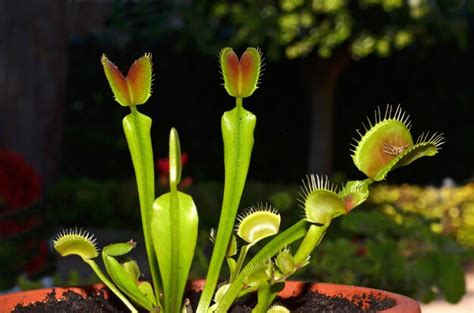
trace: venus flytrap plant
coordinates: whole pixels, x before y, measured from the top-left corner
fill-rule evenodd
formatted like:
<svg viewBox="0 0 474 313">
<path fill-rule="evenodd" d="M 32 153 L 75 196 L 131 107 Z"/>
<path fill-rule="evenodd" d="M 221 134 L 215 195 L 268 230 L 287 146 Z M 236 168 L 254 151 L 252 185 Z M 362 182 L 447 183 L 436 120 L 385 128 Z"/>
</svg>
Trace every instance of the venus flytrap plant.
<svg viewBox="0 0 474 313">
<path fill-rule="evenodd" d="M 285 280 L 289 275 L 282 274 L 286 271 L 290 273 L 308 264 L 311 253 L 321 241 L 333 218 L 348 213 L 367 199 L 369 192 L 369 185 L 376 181 L 384 179 L 391 170 L 409 164 L 415 160 L 424 156 L 432 156 L 437 154 L 443 142 L 443 135 L 430 135 L 422 134 L 414 144 L 409 129 L 411 124 L 406 115 L 399 106 L 392 115 L 392 106 L 387 106 L 383 119 L 379 108 L 375 113 L 375 121 L 368 119 L 370 128 L 364 125 L 365 134 L 358 132 L 361 138 L 353 145 L 352 156 L 355 165 L 369 178 L 359 181 L 348 181 L 339 193 L 336 187 L 325 177 L 310 175 L 303 181 L 299 200 L 304 211 L 305 218 L 276 237 L 257 253 L 254 258 L 250 260 L 232 284 L 228 287 L 225 295 L 221 298 L 215 312 L 226 312 L 237 298 L 245 294 L 245 288 L 252 289 L 252 286 L 246 286 L 246 275 L 256 269 L 264 261 L 274 257 L 278 252 L 297 240 L 303 238 L 294 256 L 286 252 L 280 252 L 275 261 L 278 269 L 274 277 L 267 280 L 270 284 L 280 282 L 279 275 Z M 259 301 L 267 302 L 274 295 L 267 292 L 267 297 L 260 297 Z M 284 255 L 285 263 L 290 265 L 287 271 L 281 259 Z M 253 312 L 262 312 L 261 306 L 257 305 Z M 263 283 L 264 288 L 268 287 Z"/>
<path fill-rule="evenodd" d="M 103 283 L 124 303 L 131 312 L 138 312 L 134 306 L 129 301 L 106 276 L 94 260 L 99 254 L 96 244 L 96 240 L 93 235 L 85 231 L 75 229 L 67 230 L 60 233 L 56 238 L 53 243 L 55 249 L 61 256 L 76 255 L 80 257 L 84 262 L 88 264 Z"/>
<path fill-rule="evenodd" d="M 290 311 L 285 307 L 281 305 L 273 305 L 268 309 L 267 313 L 290 313 Z"/>
<path fill-rule="evenodd" d="M 255 115 L 243 108 L 242 99 L 251 96 L 257 88 L 260 77 L 262 58 L 260 51 L 254 48 L 248 48 L 243 54 L 240 59 L 231 48 L 223 48 L 220 54 L 220 64 L 224 82 L 224 87 L 230 96 L 235 97 L 236 101 L 236 107 L 230 111 L 224 113 L 222 117 L 221 126 L 224 144 L 224 155 L 225 175 L 224 192 L 221 212 L 216 239 L 206 279 L 206 283 L 197 308 L 197 313 L 207 313 L 213 296 L 232 233 L 237 212 L 247 176 L 254 140 L 253 134 L 255 129 L 256 119 Z"/>
<path fill-rule="evenodd" d="M 340 189 L 325 176 L 311 174 L 302 180 L 299 200 L 303 215 L 302 219 L 284 231 L 280 232 L 281 217 L 274 207 L 260 203 L 237 216 L 250 162 L 254 141 L 253 135 L 256 123 L 256 116 L 243 107 L 243 99 L 252 95 L 258 87 L 261 73 L 262 55 L 258 49 L 248 48 L 239 58 L 231 48 L 223 48 L 219 57 L 225 91 L 236 100 L 235 108 L 223 114 L 221 124 L 224 147 L 225 180 L 220 218 L 216 236 L 212 231 L 211 237 L 214 247 L 205 284 L 197 309 L 200 313 L 227 312 L 235 301 L 251 292 L 257 292 L 257 304 L 251 312 L 258 313 L 285 313 L 290 311 L 279 304 L 270 306 L 289 277 L 309 263 L 312 253 L 321 241 L 333 219 L 350 212 L 368 198 L 370 184 L 384 179 L 392 169 L 408 165 L 420 157 L 436 155 L 443 143 L 443 136 L 423 134 L 415 141 L 410 132 L 411 123 L 407 114 L 398 106 L 395 110 L 388 105 L 383 115 L 377 108 L 374 120 L 368 119 L 368 124 L 353 145 L 352 158 L 357 168 L 366 175 L 367 179 L 349 181 Z M 145 242 L 153 284 L 139 280 L 141 271 L 137 263 L 126 256 L 137 244 L 132 241 L 107 245 L 100 253 L 108 275 L 104 274 L 94 260 L 99 254 L 94 238 L 85 231 L 63 231 L 54 242 L 54 246 L 60 255 L 78 255 L 87 263 L 110 290 L 115 293 L 132 312 L 137 312 L 135 305 L 148 311 L 169 313 L 192 312 L 189 301 L 183 299 L 187 279 L 194 254 L 198 230 L 198 213 L 192 197 L 178 190 L 181 174 L 181 150 L 178 132 L 172 127 L 169 137 L 169 191 L 155 199 L 153 156 L 150 134 L 152 119 L 138 112 L 137 106 L 146 102 L 151 93 L 152 71 L 151 55 L 146 54 L 133 63 L 126 77 L 103 55 L 102 60 L 103 67 L 116 101 L 123 106 L 129 106 L 131 111 L 122 121 L 136 176 Z M 224 259 L 229 267 L 229 279 L 216 288 Z M 250 260 L 246 261 L 249 250 L 256 245 L 262 246 Z"/>
<path fill-rule="evenodd" d="M 236 234 L 248 244 L 240 246 L 240 252 L 235 266 L 231 272 L 230 279 L 230 283 L 232 283 L 242 267 L 244 261 L 249 249 L 260 241 L 266 238 L 278 234 L 280 225 L 281 218 L 277 211 L 267 204 L 263 204 L 259 203 L 256 207 L 252 207 L 237 218 L 239 223 L 236 228 Z"/>
<path fill-rule="evenodd" d="M 118 243 L 109 245 L 103 248 L 101 253 L 103 262 L 107 272 L 112 280 L 118 288 L 130 298 L 133 302 L 150 311 L 152 311 L 157 305 L 151 286 L 148 282 L 139 282 L 138 279 L 140 272 L 139 268 L 136 262 L 130 259 L 129 259 L 122 263 L 120 263 L 115 257 L 121 257 L 130 252 L 135 247 L 136 243 L 132 240 L 125 243 Z"/>
<path fill-rule="evenodd" d="M 163 284 L 164 305 L 168 312 L 180 312 L 182 305 L 182 300 L 188 275 L 191 265 L 197 239 L 198 221 L 198 215 L 192 197 L 176 190 L 181 178 L 181 157 L 179 139 L 177 131 L 172 127 L 170 134 L 169 147 L 170 170 L 169 172 L 170 192 L 163 195 L 157 198 L 153 206 L 153 213 L 151 225 L 154 246 L 157 257 Z"/>
<path fill-rule="evenodd" d="M 138 112 L 136 106 L 145 103 L 151 95 L 152 81 L 152 65 L 151 54 L 148 53 L 143 56 L 134 62 L 130 68 L 125 78 L 115 65 L 103 54 L 101 60 L 105 74 L 113 93 L 115 99 L 120 105 L 130 107 L 131 112 L 123 120 L 123 127 L 129 148 L 135 172 L 139 198 L 143 231 L 148 260 L 152 277 L 155 294 L 159 295 L 161 292 L 161 282 L 158 267 L 156 253 L 154 249 L 151 234 L 151 224 L 152 206 L 155 199 L 155 191 L 154 164 L 150 133 L 152 120 L 147 116 Z M 161 307 L 160 299 L 157 297 L 157 303 Z"/>
</svg>

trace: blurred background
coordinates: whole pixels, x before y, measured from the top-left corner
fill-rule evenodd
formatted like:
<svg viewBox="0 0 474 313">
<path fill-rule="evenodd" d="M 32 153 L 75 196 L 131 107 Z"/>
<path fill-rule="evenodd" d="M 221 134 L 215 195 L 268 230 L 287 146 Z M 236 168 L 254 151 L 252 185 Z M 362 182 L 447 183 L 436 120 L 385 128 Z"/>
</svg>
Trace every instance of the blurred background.
<svg viewBox="0 0 474 313">
<path fill-rule="evenodd" d="M 439 297 L 457 303 L 465 293 L 465 269 L 474 256 L 474 92 L 472 76 L 474 65 L 474 0 L 326 0 L 222 1 L 190 0 L 174 1 L 0 0 L 0 253 L 0 291 L 34 288 L 43 284 L 81 284 L 95 280 L 74 267 L 60 263 L 50 247 L 51 237 L 64 227 L 83 227 L 97 232 L 101 245 L 119 237 L 139 236 L 140 219 L 133 171 L 120 120 L 129 112 L 114 101 L 99 60 L 103 52 L 124 72 L 144 52 L 153 53 L 154 73 L 153 96 L 140 110 L 153 118 L 152 136 L 156 161 L 158 195 L 166 190 L 167 162 L 167 138 L 170 127 L 177 127 L 186 157 L 184 187 L 194 198 L 200 213 L 200 240 L 192 276 L 203 277 L 211 248 L 207 233 L 216 226 L 222 191 L 223 171 L 220 115 L 234 105 L 222 86 L 217 56 L 221 47 L 232 46 L 239 54 L 248 46 L 260 46 L 266 59 L 261 88 L 243 104 L 257 115 L 256 142 L 249 175 L 241 205 L 243 209 L 258 201 L 269 201 L 282 212 L 284 225 L 290 225 L 302 215 L 296 204 L 299 182 L 308 173 L 328 174 L 335 182 L 364 178 L 353 165 L 349 150 L 351 140 L 377 107 L 400 104 L 412 116 L 414 137 L 425 131 L 445 133 L 446 142 L 440 154 L 391 173 L 387 181 L 374 187 L 368 204 L 336 222 L 315 256 L 315 261 L 299 278 L 363 285 L 402 293 L 427 302 Z"/>
</svg>

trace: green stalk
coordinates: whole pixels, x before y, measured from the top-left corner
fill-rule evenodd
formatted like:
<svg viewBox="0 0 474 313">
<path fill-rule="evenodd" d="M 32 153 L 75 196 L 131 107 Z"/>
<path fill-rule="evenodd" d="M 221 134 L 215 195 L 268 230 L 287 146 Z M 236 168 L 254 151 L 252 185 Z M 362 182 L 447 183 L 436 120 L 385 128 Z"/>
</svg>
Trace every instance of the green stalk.
<svg viewBox="0 0 474 313">
<path fill-rule="evenodd" d="M 159 298 L 161 293 L 161 283 L 155 250 L 154 252 L 150 228 L 152 209 L 155 198 L 155 194 L 154 163 L 150 132 L 152 121 L 149 117 L 140 113 L 135 106 L 130 106 L 131 112 L 123 120 L 123 127 L 129 148 L 135 172 L 139 198 L 142 221 L 143 232 L 150 270 L 153 282 L 158 305 L 161 307 L 161 303 Z"/>
<path fill-rule="evenodd" d="M 170 295 L 165 295 L 165 301 L 169 299 L 168 303 L 165 303 L 165 307 L 167 312 L 179 312 L 181 308 L 182 296 L 178 291 L 179 279 L 179 273 L 180 269 L 177 265 L 180 264 L 180 252 L 178 247 L 179 245 L 179 240 L 186 240 L 185 238 L 180 239 L 178 230 L 171 236 L 172 249 L 170 255 L 171 260 L 171 264 L 177 264 L 175 266 L 171 266 L 170 270 Z M 177 192 L 177 186 L 176 181 L 170 181 L 170 209 L 175 209 L 170 211 L 170 215 L 171 225 L 177 229 L 180 229 L 179 222 L 179 216 L 177 215 L 179 206 L 179 202 Z"/>
<path fill-rule="evenodd" d="M 278 235 L 267 244 L 250 260 L 231 285 L 224 296 L 221 300 L 215 312 L 224 313 L 228 311 L 230 307 L 240 294 L 242 289 L 244 286 L 244 280 L 247 270 L 254 265 L 271 258 L 287 246 L 306 235 L 308 223 L 303 219 Z"/>
<path fill-rule="evenodd" d="M 312 252 L 315 248 L 321 241 L 326 231 L 330 224 L 331 223 L 327 223 L 327 224 L 319 226 L 314 224 L 309 227 L 309 229 L 295 254 L 294 258 L 296 266 L 302 266 L 306 263 Z"/>
<path fill-rule="evenodd" d="M 151 232 L 154 242 L 153 242 L 161 276 L 165 312 L 172 313 L 177 313 L 181 311 L 182 301 L 186 283 L 194 254 L 197 239 L 198 227 L 198 214 L 192 197 L 184 193 L 179 192 L 177 187 L 181 177 L 181 154 L 178 133 L 173 127 L 170 132 L 169 143 L 169 176 L 170 192 L 163 195 L 156 199 L 153 206 L 151 226 Z"/>
<path fill-rule="evenodd" d="M 92 269 L 102 282 L 121 300 L 127 307 L 132 313 L 138 313 L 137 309 L 131 304 L 128 300 L 118 289 L 107 277 L 101 270 L 94 260 L 90 259 L 83 259 Z"/>
<path fill-rule="evenodd" d="M 206 313 L 212 300 L 215 290 L 221 269 L 227 250 L 229 241 L 231 237 L 237 212 L 244 187 L 250 162 L 254 139 L 253 135 L 257 118 L 250 112 L 244 109 L 242 105 L 242 98 L 236 98 L 236 107 L 230 111 L 223 113 L 221 124 L 224 146 L 225 181 L 222 208 L 218 228 L 217 235 L 204 289 L 197 310 L 198 313 Z"/>
<path fill-rule="evenodd" d="M 239 273 L 241 269 L 246 256 L 248 251 L 251 246 L 250 243 L 249 245 L 245 245 L 241 247 L 239 255 L 237 260 L 236 265 L 233 271 L 231 272 L 230 279 L 229 283 L 232 283 L 235 279 L 236 277 Z"/>
<path fill-rule="evenodd" d="M 257 304 L 253 310 L 252 308 L 252 313 L 266 313 L 270 305 L 278 294 L 278 292 L 282 290 L 281 289 L 273 288 L 272 287 L 269 282 L 264 282 L 259 287 L 257 293 L 258 300 Z"/>
</svg>

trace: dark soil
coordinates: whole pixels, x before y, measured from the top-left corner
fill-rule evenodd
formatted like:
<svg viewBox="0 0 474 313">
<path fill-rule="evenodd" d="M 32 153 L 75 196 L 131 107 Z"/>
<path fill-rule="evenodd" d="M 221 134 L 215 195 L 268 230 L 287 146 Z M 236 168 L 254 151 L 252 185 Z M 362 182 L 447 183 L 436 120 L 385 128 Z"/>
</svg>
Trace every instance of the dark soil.
<svg viewBox="0 0 474 313">
<path fill-rule="evenodd" d="M 371 294 L 369 295 L 355 296 L 350 300 L 343 297 L 332 297 L 317 293 L 307 290 L 298 297 L 296 297 L 285 299 L 277 298 L 275 303 L 281 304 L 287 308 L 292 312 L 301 313 L 374 313 L 388 309 L 395 305 L 395 301 L 384 297 Z M 245 303 L 239 303 L 230 309 L 230 313 L 250 313 L 252 307 L 256 305 L 256 298 L 250 298 L 245 300 Z"/>
<path fill-rule="evenodd" d="M 75 292 L 69 291 L 64 294 L 63 298 L 59 299 L 56 299 L 56 294 L 54 290 L 48 294 L 44 302 L 37 302 L 24 306 L 18 304 L 12 312 L 17 313 L 54 313 L 77 312 L 100 313 L 116 313 L 127 312 L 129 311 L 125 308 L 120 309 L 122 303 L 117 303 L 116 299 L 109 300 L 104 298 L 103 292 L 101 291 L 97 294 L 93 294 L 85 298 Z"/>
<path fill-rule="evenodd" d="M 285 306 L 292 312 L 317 313 L 375 313 L 393 307 L 396 303 L 391 299 L 383 298 L 382 296 L 372 295 L 353 296 L 352 302 L 342 297 L 331 297 L 321 294 L 312 292 L 308 290 L 299 297 L 295 298 L 283 299 L 277 298 L 276 302 Z M 79 312 L 102 313 L 129 312 L 126 308 L 113 297 L 109 300 L 104 299 L 103 294 L 91 295 L 85 299 L 75 293 L 70 291 L 66 293 L 63 299 L 56 300 L 54 291 L 47 296 L 46 302 L 38 302 L 25 306 L 17 306 L 13 312 L 18 313 L 32 313 Z M 233 306 L 230 311 L 232 313 L 244 313 L 251 312 L 251 308 L 256 304 L 256 298 L 251 296 Z M 198 294 L 190 294 L 192 304 L 197 304 Z"/>
</svg>

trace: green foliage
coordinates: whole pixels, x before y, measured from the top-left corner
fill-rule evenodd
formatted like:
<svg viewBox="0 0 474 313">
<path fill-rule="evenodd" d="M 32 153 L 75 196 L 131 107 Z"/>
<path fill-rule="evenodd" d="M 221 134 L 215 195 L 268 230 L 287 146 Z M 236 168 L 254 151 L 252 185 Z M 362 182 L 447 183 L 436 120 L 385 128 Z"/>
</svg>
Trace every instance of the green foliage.
<svg viewBox="0 0 474 313">
<path fill-rule="evenodd" d="M 399 223 L 392 217 L 379 210 L 372 209 L 355 212 L 344 217 L 339 226 L 339 235 L 323 242 L 320 247 L 317 261 L 312 263 L 311 271 L 321 280 L 328 280 L 339 283 L 364 285 L 389 290 L 414 297 L 426 302 L 433 300 L 438 295 L 442 295 L 450 302 L 454 303 L 460 300 L 465 292 L 464 272 L 462 266 L 464 251 L 452 238 L 433 233 L 430 228 L 430 221 L 417 214 L 407 213 L 401 213 L 403 222 Z"/>
<path fill-rule="evenodd" d="M 270 57 L 277 58 L 283 54 L 290 59 L 305 56 L 314 51 L 323 58 L 331 57 L 338 49 L 347 49 L 354 59 L 362 58 L 372 54 L 385 57 L 396 51 L 413 46 L 429 46 L 441 41 L 453 40 L 460 46 L 467 46 L 467 12 L 474 9 L 463 1 L 432 1 L 422 0 L 416 1 L 394 0 L 320 0 L 316 1 L 302 0 L 250 0 L 229 2 L 224 0 L 214 1 L 200 0 L 181 7 L 184 17 L 184 37 L 205 51 L 216 51 L 216 47 L 225 43 L 233 46 L 256 45 L 264 47 Z"/>
<path fill-rule="evenodd" d="M 474 227 L 474 183 L 469 183 L 463 186 L 456 186 L 430 187 L 423 188 L 418 186 L 405 185 L 399 186 L 381 185 L 374 188 L 374 192 L 371 194 L 370 201 L 377 205 L 381 205 L 385 213 L 396 218 L 400 214 L 395 208 L 399 208 L 404 212 L 410 212 L 419 214 L 425 217 L 431 221 L 430 226 L 433 232 L 438 233 L 443 233 L 455 237 L 457 241 L 467 248 L 474 248 L 474 234 L 472 230 Z"/>
<path fill-rule="evenodd" d="M 134 242 L 128 242 L 126 243 L 122 243 L 112 244 L 103 248 L 102 253 L 102 259 L 108 274 L 116 286 L 134 302 L 150 311 L 157 305 L 156 301 L 153 295 L 149 297 L 142 293 L 138 286 L 136 271 L 130 272 L 126 266 L 127 262 L 121 264 L 115 257 L 123 256 L 128 253 L 134 248 L 135 244 Z"/>
</svg>

